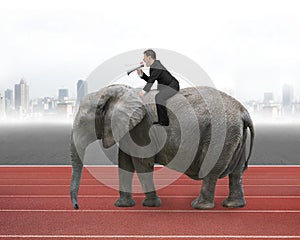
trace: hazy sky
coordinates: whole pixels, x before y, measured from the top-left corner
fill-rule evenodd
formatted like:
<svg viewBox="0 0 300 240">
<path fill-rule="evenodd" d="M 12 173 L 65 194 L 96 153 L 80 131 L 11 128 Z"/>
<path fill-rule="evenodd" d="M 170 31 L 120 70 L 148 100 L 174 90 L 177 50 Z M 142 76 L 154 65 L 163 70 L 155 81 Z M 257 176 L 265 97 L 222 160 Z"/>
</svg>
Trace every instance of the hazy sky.
<svg viewBox="0 0 300 240">
<path fill-rule="evenodd" d="M 218 88 L 222 89 L 227 88 L 233 89 L 237 98 L 242 100 L 263 98 L 263 93 L 267 91 L 274 92 L 276 100 L 281 98 L 281 90 L 283 83 L 293 83 L 296 97 L 300 100 L 300 1 L 274 0 L 241 1 L 243 0 L 209 1 L 192 0 L 184 1 L 164 0 L 138 1 L 134 0 L 86 1 L 63 0 L 39 1 L 28 0 L 24 1 L 1 1 L 0 10 L 0 94 L 7 88 L 12 88 L 23 76 L 29 85 L 31 98 L 43 96 L 56 96 L 58 88 L 65 87 L 70 89 L 71 94 L 75 95 L 75 85 L 78 79 L 86 79 L 91 72 L 104 61 L 120 53 L 140 48 L 163 48 L 179 52 L 194 60 L 206 71 Z M 141 59 L 133 59 L 133 64 Z"/>
</svg>

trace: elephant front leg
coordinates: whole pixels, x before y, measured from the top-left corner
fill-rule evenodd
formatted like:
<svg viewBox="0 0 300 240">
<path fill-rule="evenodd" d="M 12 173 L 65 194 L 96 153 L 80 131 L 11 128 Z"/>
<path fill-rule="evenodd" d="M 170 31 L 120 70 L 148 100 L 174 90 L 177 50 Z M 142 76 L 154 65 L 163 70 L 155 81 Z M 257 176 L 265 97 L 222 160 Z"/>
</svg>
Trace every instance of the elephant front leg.
<svg viewBox="0 0 300 240">
<path fill-rule="evenodd" d="M 142 206 L 151 207 L 157 207 L 161 206 L 162 203 L 156 192 L 156 191 L 153 179 L 154 163 L 154 159 L 150 158 L 144 158 L 142 159 L 133 157 L 133 163 L 135 168 L 137 172 L 138 177 L 142 187 L 142 189 L 146 196 L 142 203 L 144 205 Z"/>
<path fill-rule="evenodd" d="M 120 197 L 115 201 L 114 205 L 117 207 L 131 207 L 135 205 L 135 201 L 132 198 L 132 182 L 134 171 L 134 167 L 130 156 L 129 156 L 120 149 L 119 150 L 118 162 L 119 166 L 119 189 Z"/>
<path fill-rule="evenodd" d="M 144 192 L 146 197 L 145 198 L 142 203 L 143 206 L 150 207 L 157 207 L 161 206 L 161 200 L 158 196 L 155 189 L 153 181 L 153 172 L 150 172 L 146 173 L 137 173 L 138 176 L 142 186 L 143 192 Z"/>
<path fill-rule="evenodd" d="M 208 176 L 203 179 L 201 191 L 199 197 L 194 200 L 191 204 L 193 208 L 198 209 L 209 209 L 214 208 L 214 197 L 216 184 L 218 177 L 214 176 Z"/>
<path fill-rule="evenodd" d="M 242 185 L 242 173 L 234 173 L 229 175 L 229 188 L 230 192 L 228 197 L 227 199 L 223 201 L 222 205 L 225 207 L 232 208 L 236 208 L 243 207 L 247 204 L 246 203 L 244 196 L 244 193 Z"/>
</svg>

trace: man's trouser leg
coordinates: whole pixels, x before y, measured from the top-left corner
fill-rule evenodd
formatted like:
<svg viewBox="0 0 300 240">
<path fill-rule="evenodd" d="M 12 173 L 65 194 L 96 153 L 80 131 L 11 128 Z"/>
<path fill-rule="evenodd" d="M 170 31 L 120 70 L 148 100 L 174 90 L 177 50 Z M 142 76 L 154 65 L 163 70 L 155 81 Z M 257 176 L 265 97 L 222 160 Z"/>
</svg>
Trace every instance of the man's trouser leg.
<svg viewBox="0 0 300 240">
<path fill-rule="evenodd" d="M 177 91 L 169 87 L 166 87 L 158 92 L 155 97 L 156 105 L 157 109 L 158 121 L 159 122 L 163 124 L 169 124 L 169 119 L 167 114 L 166 101 L 170 98 L 177 93 Z"/>
</svg>

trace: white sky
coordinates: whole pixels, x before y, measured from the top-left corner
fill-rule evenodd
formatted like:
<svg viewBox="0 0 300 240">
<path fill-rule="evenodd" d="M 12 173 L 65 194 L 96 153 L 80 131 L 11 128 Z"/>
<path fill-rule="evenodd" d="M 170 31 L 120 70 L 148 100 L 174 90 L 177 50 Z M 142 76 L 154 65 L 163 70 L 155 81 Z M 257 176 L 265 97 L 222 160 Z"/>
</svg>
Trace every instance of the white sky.
<svg viewBox="0 0 300 240">
<path fill-rule="evenodd" d="M 120 53 L 140 48 L 163 48 L 179 52 L 194 60 L 206 71 L 218 88 L 232 88 L 239 100 L 262 99 L 264 92 L 274 92 L 276 99 L 280 100 L 282 83 L 293 83 L 296 98 L 300 100 L 300 1 L 278 0 L 259 0 L 245 1 L 239 0 L 213 1 L 187 0 L 189 1 L 159 0 L 143 1 L 139 0 L 79 1 L 70 0 L 20 1 L 1 1 L 0 8 L 0 94 L 7 88 L 13 88 L 14 84 L 19 82 L 21 77 L 25 78 L 30 87 L 30 97 L 55 96 L 58 88 L 66 87 L 75 95 L 75 85 L 78 79 L 86 79 L 93 70 L 104 61 Z M 133 59 L 134 64 L 141 59 Z"/>
</svg>

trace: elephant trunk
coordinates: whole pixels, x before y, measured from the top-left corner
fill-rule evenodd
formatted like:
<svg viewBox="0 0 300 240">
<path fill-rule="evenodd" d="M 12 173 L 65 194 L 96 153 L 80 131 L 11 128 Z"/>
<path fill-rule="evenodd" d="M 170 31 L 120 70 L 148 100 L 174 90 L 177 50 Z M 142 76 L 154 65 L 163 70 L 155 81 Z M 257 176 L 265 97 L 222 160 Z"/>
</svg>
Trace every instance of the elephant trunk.
<svg viewBox="0 0 300 240">
<path fill-rule="evenodd" d="M 70 188 L 70 193 L 71 199 L 74 209 L 78 209 L 79 208 L 78 203 L 78 193 L 80 182 L 82 171 L 82 169 L 83 165 L 79 163 L 74 163 L 73 161 L 72 166 L 72 180 Z"/>
<path fill-rule="evenodd" d="M 78 203 L 78 192 L 80 184 L 80 181 L 82 173 L 83 164 L 78 154 L 74 145 L 73 141 L 72 140 L 71 149 L 72 167 L 72 178 L 70 186 L 70 195 L 71 199 L 74 209 L 78 209 L 79 208 Z"/>
</svg>

